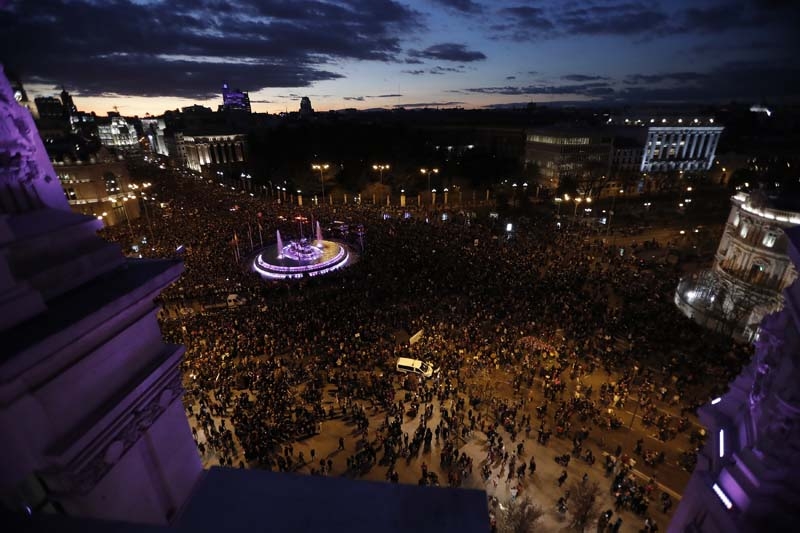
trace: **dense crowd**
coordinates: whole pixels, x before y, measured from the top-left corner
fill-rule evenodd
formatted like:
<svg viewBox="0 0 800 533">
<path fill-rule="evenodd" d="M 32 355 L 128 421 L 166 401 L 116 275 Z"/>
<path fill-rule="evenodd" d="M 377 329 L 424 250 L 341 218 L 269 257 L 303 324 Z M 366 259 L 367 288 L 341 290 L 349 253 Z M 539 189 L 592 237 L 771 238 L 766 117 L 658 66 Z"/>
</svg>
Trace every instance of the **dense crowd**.
<svg viewBox="0 0 800 533">
<path fill-rule="evenodd" d="M 522 460 L 522 438 L 538 433 L 537 443 L 546 446 L 552 435 L 570 441 L 574 457 L 591 465 L 596 458 L 586 444 L 593 427 L 601 446 L 623 424 L 619 414 L 626 404 L 636 407 L 643 423 L 651 425 L 658 440 L 666 441 L 691 430 L 686 414 L 721 390 L 739 371 L 750 349 L 708 332 L 688 321 L 671 303 L 679 272 L 670 264 L 641 264 L 633 250 L 607 246 L 586 226 L 556 223 L 547 213 L 515 221 L 514 232 L 455 209 L 445 223 L 438 212 L 375 206 L 287 206 L 193 179 L 181 178 L 158 184 L 160 196 L 170 204 L 152 214 L 153 236 L 140 253 L 154 257 L 182 256 L 186 266 L 182 278 L 162 295 L 166 311 L 161 322 L 166 339 L 187 345 L 184 367 L 187 408 L 222 464 L 292 470 L 302 463 L 321 475 L 331 472 L 331 460 L 294 454 L 293 442 L 318 433 L 324 420 L 346 420 L 358 429 L 352 441 L 340 440 L 349 475 L 358 475 L 378 464 L 387 468 L 386 478 L 397 482 L 396 463 L 413 459 L 436 442 L 441 470 L 448 472 L 447 484 L 457 486 L 473 473 L 473 458 L 459 450 L 477 431 L 487 438 L 487 455 L 476 469 L 489 484 L 498 465 L 518 492 L 536 469 L 535 459 Z M 360 252 L 360 260 L 345 270 L 293 283 L 263 281 L 236 259 L 272 239 L 277 229 L 289 237 L 312 227 L 297 217 L 320 220 L 326 233 L 335 219 L 365 226 L 363 235 L 338 235 Z M 617 506 L 646 515 L 654 487 L 638 485 L 627 472 L 626 457 L 619 453 L 604 458 Z M 398 355 L 430 361 L 441 370 L 436 379 L 423 382 L 404 378 L 393 370 Z M 512 396 L 503 396 L 487 376 L 498 369 L 513 369 Z M 663 453 L 640 446 L 630 452 L 649 464 L 664 462 Z M 135 241 L 124 226 L 106 230 L 110 237 L 129 245 Z M 232 292 L 246 299 L 245 305 L 215 309 Z M 440 483 L 423 462 L 419 484 Z M 590 375 L 604 375 L 599 391 L 583 384 Z M 418 428 L 410 435 L 400 427 L 409 417 L 418 419 Z M 420 341 L 409 346 L 403 335 L 424 330 Z M 675 405 L 681 413 L 671 417 L 657 407 Z M 370 416 L 381 415 L 384 422 L 370 429 Z M 429 423 L 437 407 L 440 423 Z"/>
</svg>

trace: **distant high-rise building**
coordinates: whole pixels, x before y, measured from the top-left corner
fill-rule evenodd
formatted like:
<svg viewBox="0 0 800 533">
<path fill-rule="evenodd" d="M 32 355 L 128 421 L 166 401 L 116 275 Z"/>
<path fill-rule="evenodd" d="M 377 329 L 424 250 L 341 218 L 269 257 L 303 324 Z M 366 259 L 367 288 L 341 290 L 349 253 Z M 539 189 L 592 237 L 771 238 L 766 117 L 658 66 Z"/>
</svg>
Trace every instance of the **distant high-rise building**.
<svg viewBox="0 0 800 533">
<path fill-rule="evenodd" d="M 36 97 L 34 101 L 38 111 L 39 117 L 43 119 L 59 119 L 63 118 L 65 113 L 62 101 L 54 97 Z"/>
<path fill-rule="evenodd" d="M 300 104 L 300 109 L 299 111 L 301 115 L 309 115 L 315 113 L 313 108 L 309 97 L 302 97 Z"/>
<path fill-rule="evenodd" d="M 66 90 L 66 89 L 62 87 L 62 92 L 60 93 L 60 97 L 64 108 L 64 112 L 67 116 L 71 116 L 77 114 L 77 109 L 71 96 Z"/>
<path fill-rule="evenodd" d="M 251 106 L 248 92 L 242 92 L 239 88 L 231 89 L 227 83 L 223 83 L 222 91 L 223 103 L 220 110 L 237 110 L 251 112 Z"/>
</svg>

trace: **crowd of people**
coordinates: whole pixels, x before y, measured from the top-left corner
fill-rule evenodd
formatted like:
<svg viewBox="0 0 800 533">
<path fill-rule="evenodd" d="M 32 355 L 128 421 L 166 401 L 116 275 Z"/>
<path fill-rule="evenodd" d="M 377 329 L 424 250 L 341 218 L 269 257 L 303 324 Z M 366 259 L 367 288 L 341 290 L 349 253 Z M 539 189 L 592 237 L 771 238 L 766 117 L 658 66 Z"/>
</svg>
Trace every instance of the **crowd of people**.
<svg viewBox="0 0 800 533">
<path fill-rule="evenodd" d="M 593 432 L 596 452 L 614 448 L 614 433 L 624 427 L 620 415 L 626 405 L 636 406 L 640 424 L 652 426 L 655 440 L 665 442 L 692 430 L 688 415 L 727 386 L 749 356 L 749 348 L 704 330 L 687 320 L 671 303 L 679 272 L 670 264 L 641 264 L 631 250 L 605 245 L 589 226 L 557 222 L 546 212 L 515 221 L 513 234 L 492 218 L 481 219 L 455 208 L 447 219 L 424 209 L 342 204 L 304 207 L 272 202 L 215 183 L 174 175 L 155 184 L 166 207 L 150 210 L 152 233 L 146 245 L 139 242 L 146 221 L 106 229 L 107 236 L 146 257 L 183 257 L 186 270 L 179 281 L 163 293 L 162 327 L 166 340 L 187 345 L 184 361 L 185 399 L 201 453 L 225 465 L 291 471 L 306 467 L 314 474 L 327 475 L 338 469 L 351 477 L 384 466 L 387 480 L 398 481 L 397 468 L 422 461 L 421 453 L 435 448 L 448 485 L 459 486 L 468 478 L 496 485 L 498 467 L 515 497 L 536 470 L 535 458 L 522 445 L 532 432 L 538 434 L 537 445 L 547 446 L 552 435 L 565 441 L 587 469 L 596 459 L 587 442 Z M 280 230 L 283 236 L 298 234 L 303 220 L 318 219 L 327 233 L 335 219 L 364 226 L 361 235 L 341 235 L 361 256 L 350 268 L 292 283 L 263 280 L 247 268 L 246 256 Z M 333 419 L 354 426 L 353 439 L 339 440 L 346 462 L 293 453 L 293 443 L 316 436 Z M 653 485 L 638 486 L 617 452 L 609 470 L 618 507 L 646 515 Z M 441 370 L 436 379 L 411 383 L 394 370 L 399 355 L 431 362 Z M 630 450 L 655 466 L 664 460 L 664 447 L 647 449 Z M 485 440 L 486 457 L 472 457 L 463 447 L 478 434 Z M 444 484 L 424 461 L 418 483 Z M 508 392 L 491 377 L 510 369 L 512 378 Z M 231 292 L 242 297 L 245 305 L 219 306 Z M 421 332 L 418 343 L 402 342 L 403 333 Z M 419 425 L 409 434 L 401 426 L 411 418 Z M 586 384 L 598 375 L 603 377 L 597 390 Z"/>
</svg>

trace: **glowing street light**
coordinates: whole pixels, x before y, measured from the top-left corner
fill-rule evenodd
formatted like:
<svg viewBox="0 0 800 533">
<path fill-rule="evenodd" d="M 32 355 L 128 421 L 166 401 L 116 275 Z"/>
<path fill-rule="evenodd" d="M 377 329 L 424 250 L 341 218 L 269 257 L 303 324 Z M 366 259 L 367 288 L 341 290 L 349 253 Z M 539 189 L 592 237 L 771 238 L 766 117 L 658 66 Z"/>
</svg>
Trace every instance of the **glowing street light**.
<svg viewBox="0 0 800 533">
<path fill-rule="evenodd" d="M 380 182 L 382 185 L 382 175 L 384 170 L 388 170 L 390 169 L 390 165 L 386 164 L 373 164 L 372 166 L 373 170 L 375 170 L 379 171 L 380 175 Z"/>
<path fill-rule="evenodd" d="M 327 163 L 323 164 L 312 164 L 312 170 L 318 170 L 320 174 L 321 183 L 322 187 L 322 199 L 323 205 L 325 200 L 324 181 L 324 177 L 323 173 L 331 166 Z"/>
<path fill-rule="evenodd" d="M 428 190 L 431 190 L 431 173 L 436 174 L 440 173 L 438 168 L 433 168 L 429 169 L 425 168 L 420 168 L 420 172 L 424 175 L 427 174 L 428 182 Z"/>
<path fill-rule="evenodd" d="M 577 209 L 579 205 L 582 201 L 582 198 L 578 197 L 574 198 L 574 204 L 575 204 L 573 216 L 576 217 L 577 215 Z"/>
</svg>

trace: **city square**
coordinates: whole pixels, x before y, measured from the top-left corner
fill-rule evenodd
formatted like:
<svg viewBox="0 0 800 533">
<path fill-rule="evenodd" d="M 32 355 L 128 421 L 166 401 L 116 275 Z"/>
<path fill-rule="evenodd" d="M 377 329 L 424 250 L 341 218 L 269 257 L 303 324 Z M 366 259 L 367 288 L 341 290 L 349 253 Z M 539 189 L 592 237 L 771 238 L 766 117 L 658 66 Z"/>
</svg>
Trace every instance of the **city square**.
<svg viewBox="0 0 800 533">
<path fill-rule="evenodd" d="M 581 2 L 498 0 L 115 0 L 0 1 L 0 461 L 0 524 L 3 532 L 160 533 L 539 533 L 750 533 L 795 531 L 800 514 L 800 115 L 795 54 L 797 8 L 786 0 Z"/>
</svg>

